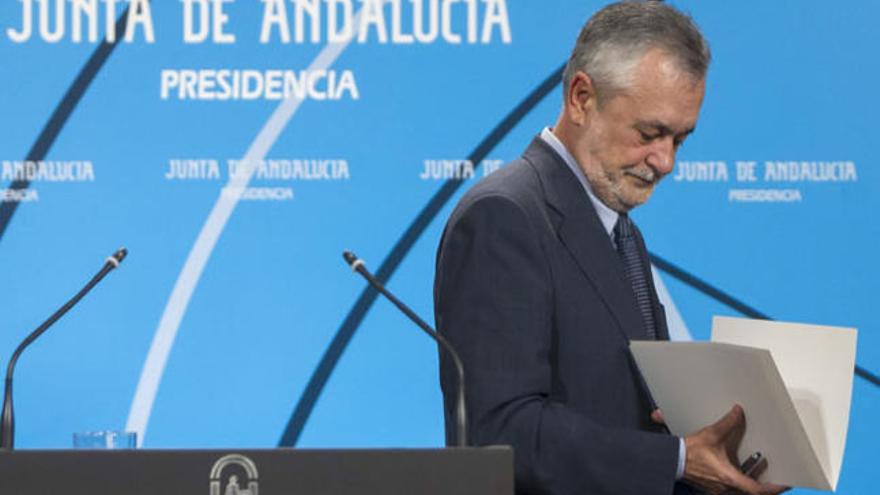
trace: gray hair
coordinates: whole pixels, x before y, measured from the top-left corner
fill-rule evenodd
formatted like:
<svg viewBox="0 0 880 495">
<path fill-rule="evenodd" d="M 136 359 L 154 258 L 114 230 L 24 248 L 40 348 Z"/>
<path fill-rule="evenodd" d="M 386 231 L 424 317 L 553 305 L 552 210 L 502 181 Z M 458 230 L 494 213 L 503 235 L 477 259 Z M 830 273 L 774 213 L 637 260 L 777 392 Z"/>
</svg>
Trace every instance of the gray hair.
<svg viewBox="0 0 880 495">
<path fill-rule="evenodd" d="M 659 48 L 672 56 L 679 68 L 698 80 L 704 79 L 711 59 L 709 45 L 692 19 L 687 15 L 661 1 L 623 1 L 609 5 L 596 13 L 582 28 L 563 75 L 564 91 L 567 91 L 576 72 L 581 71 L 590 76 L 597 93 L 597 97 L 600 104 L 631 85 L 631 73 L 641 58 L 650 49 Z"/>
</svg>

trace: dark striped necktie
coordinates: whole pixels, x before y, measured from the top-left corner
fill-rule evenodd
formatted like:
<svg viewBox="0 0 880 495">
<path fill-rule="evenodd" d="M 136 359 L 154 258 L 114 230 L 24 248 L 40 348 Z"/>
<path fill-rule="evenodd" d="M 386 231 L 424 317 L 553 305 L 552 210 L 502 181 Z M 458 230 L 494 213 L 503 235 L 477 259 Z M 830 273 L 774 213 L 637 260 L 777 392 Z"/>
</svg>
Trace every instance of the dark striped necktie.
<svg viewBox="0 0 880 495">
<path fill-rule="evenodd" d="M 621 214 L 615 226 L 614 231 L 617 246 L 617 250 L 622 262 L 626 278 L 630 283 L 639 308 L 644 329 L 649 340 L 656 340 L 656 329 L 646 269 L 643 265 L 634 231 L 635 227 L 626 214 Z"/>
</svg>

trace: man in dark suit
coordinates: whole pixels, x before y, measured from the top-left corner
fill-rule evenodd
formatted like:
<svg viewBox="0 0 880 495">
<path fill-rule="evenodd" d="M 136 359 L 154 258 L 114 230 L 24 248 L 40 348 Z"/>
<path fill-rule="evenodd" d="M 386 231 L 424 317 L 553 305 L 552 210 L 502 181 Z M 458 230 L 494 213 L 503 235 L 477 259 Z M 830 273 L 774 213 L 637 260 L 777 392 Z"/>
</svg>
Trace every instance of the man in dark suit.
<svg viewBox="0 0 880 495">
<path fill-rule="evenodd" d="M 743 411 L 738 406 L 716 423 L 683 439 L 667 434 L 627 350 L 631 339 L 668 339 L 664 313 L 653 286 L 643 239 L 626 213 L 647 200 L 659 180 L 673 169 L 676 150 L 695 127 L 702 101 L 709 56 L 708 46 L 689 17 L 659 2 L 624 2 L 605 7 L 582 30 L 565 73 L 563 110 L 555 126 L 540 133 L 520 158 L 477 184 L 464 196 L 447 223 L 438 253 L 435 286 L 435 315 L 438 328 L 458 349 L 466 366 L 471 440 L 475 445 L 508 444 L 514 446 L 517 493 L 666 495 L 691 491 L 680 480 L 715 494 L 734 489 L 753 494 L 778 493 L 781 487 L 760 484 L 741 474 L 727 453 L 743 424 Z M 457 387 L 451 362 L 442 356 L 441 379 L 446 405 L 447 439 L 454 439 L 453 404 Z"/>
</svg>

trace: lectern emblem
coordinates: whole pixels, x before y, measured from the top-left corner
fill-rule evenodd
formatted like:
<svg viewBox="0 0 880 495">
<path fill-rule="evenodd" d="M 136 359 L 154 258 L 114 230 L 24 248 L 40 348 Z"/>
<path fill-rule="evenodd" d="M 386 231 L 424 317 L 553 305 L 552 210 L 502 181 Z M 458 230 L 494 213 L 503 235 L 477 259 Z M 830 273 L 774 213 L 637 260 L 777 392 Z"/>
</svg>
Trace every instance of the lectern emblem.
<svg viewBox="0 0 880 495">
<path fill-rule="evenodd" d="M 239 454 L 229 454 L 217 460 L 211 470 L 210 477 L 210 495 L 258 495 L 258 472 L 255 464 L 251 459 Z"/>
</svg>

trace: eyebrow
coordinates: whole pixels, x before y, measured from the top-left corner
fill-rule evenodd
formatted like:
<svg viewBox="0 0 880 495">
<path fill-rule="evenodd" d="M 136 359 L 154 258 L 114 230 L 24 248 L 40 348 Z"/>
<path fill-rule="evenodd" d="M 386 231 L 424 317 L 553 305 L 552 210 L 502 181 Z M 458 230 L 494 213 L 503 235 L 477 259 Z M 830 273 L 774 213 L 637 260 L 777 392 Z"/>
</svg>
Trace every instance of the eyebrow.
<svg viewBox="0 0 880 495">
<path fill-rule="evenodd" d="M 677 133 L 661 121 L 653 120 L 651 121 L 637 121 L 634 126 L 635 127 L 640 129 L 651 128 L 657 130 L 662 135 L 687 136 L 693 133 L 696 128 L 692 127 L 686 130 L 681 133 Z"/>
</svg>

